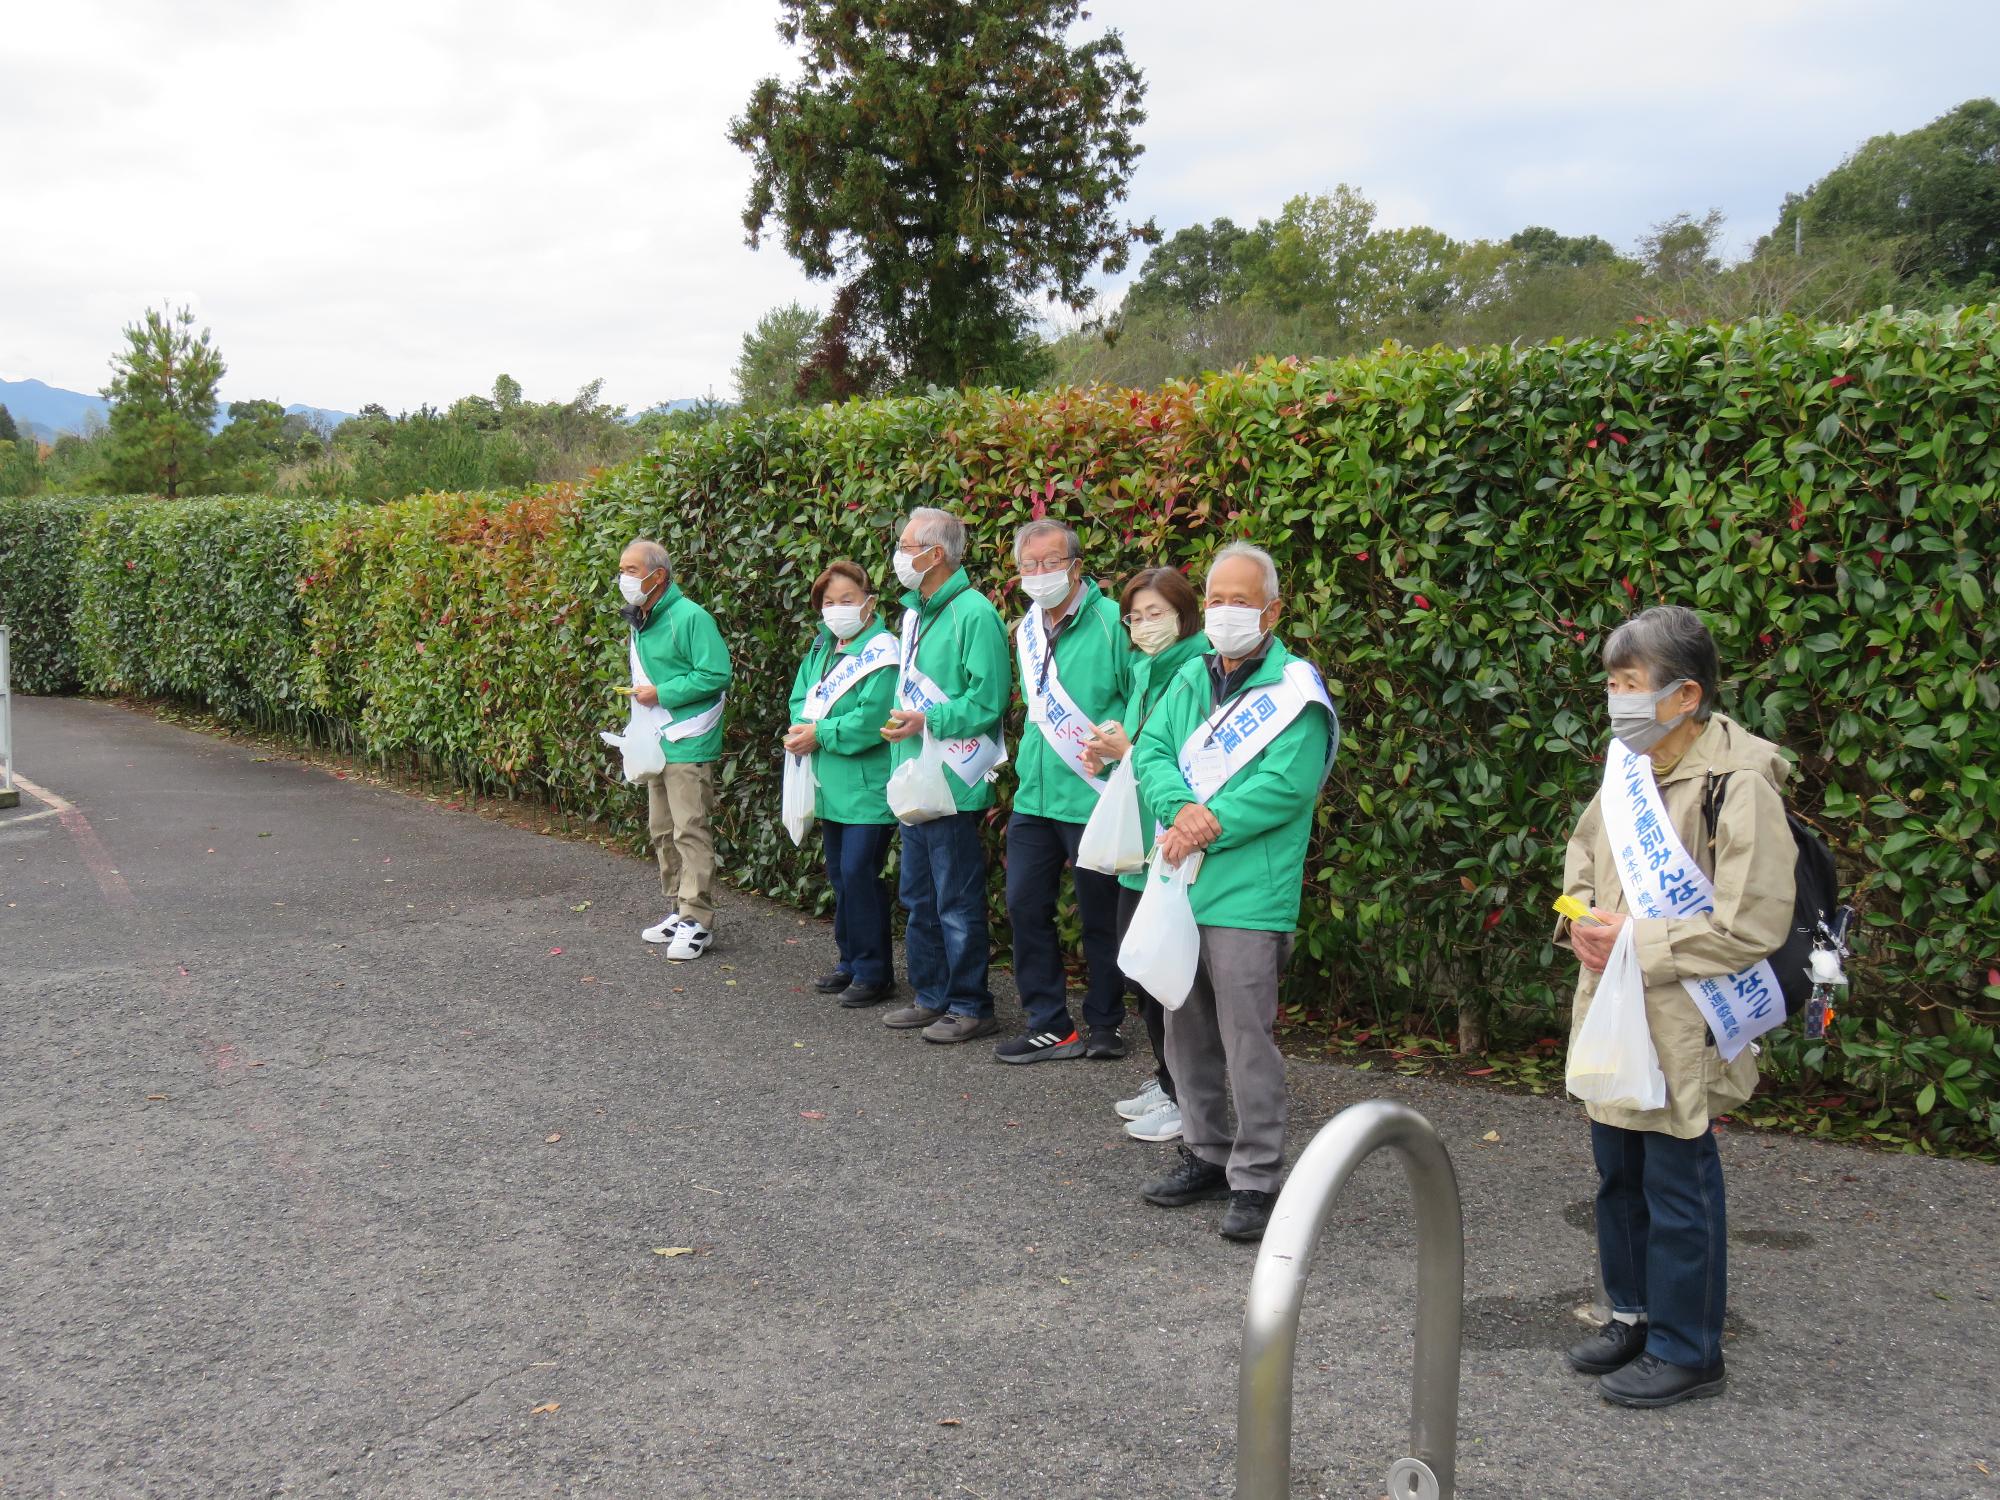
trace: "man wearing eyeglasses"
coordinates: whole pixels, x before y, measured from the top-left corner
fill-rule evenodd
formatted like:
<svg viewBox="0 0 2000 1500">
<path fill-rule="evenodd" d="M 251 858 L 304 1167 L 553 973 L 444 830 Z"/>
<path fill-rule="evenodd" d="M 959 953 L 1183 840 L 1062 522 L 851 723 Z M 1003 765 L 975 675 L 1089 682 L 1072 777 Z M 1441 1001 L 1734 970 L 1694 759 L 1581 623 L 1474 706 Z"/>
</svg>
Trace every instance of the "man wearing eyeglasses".
<svg viewBox="0 0 2000 1500">
<path fill-rule="evenodd" d="M 1219 1233 L 1242 1242 L 1262 1239 L 1281 1179 L 1288 1111 L 1282 1058 L 1273 1034 L 1283 972 L 1293 945 L 1314 808 L 1338 744 L 1338 716 L 1315 667 L 1288 652 L 1272 633 L 1283 608 L 1277 571 L 1268 552 L 1239 542 L 1218 551 L 1206 581 L 1205 632 L 1213 653 L 1188 662 L 1167 690 L 1133 748 L 1142 804 L 1165 823 L 1156 851 L 1167 866 L 1201 860 L 1188 894 L 1201 939 L 1195 984 L 1181 1007 L 1165 1019 L 1168 1060 L 1183 1115 L 1177 1166 L 1141 1190 L 1148 1201 L 1167 1208 L 1228 1196 Z M 1236 1122 L 1231 1130 L 1226 1091 L 1233 1096 Z"/>
<path fill-rule="evenodd" d="M 1115 1059 L 1123 1056 L 1124 984 L 1117 964 L 1119 891 L 1115 877 L 1074 866 L 1080 839 L 1106 780 L 1085 754 L 1100 722 L 1118 716 L 1130 694 L 1131 648 L 1115 602 L 1084 574 L 1076 532 L 1058 520 L 1041 519 L 1020 527 L 1013 542 L 1019 582 L 1031 605 L 1015 631 L 1016 656 L 1028 721 L 1019 754 L 1019 782 L 1007 828 L 1006 897 L 1014 944 L 1014 975 L 1026 1018 L 1026 1032 L 997 1046 L 997 1060 L 1014 1065 L 1071 1058 Z M 1064 867 L 1070 867 L 1080 921 L 1087 977 L 1082 1031 L 1072 1022 L 1056 905 Z"/>
</svg>

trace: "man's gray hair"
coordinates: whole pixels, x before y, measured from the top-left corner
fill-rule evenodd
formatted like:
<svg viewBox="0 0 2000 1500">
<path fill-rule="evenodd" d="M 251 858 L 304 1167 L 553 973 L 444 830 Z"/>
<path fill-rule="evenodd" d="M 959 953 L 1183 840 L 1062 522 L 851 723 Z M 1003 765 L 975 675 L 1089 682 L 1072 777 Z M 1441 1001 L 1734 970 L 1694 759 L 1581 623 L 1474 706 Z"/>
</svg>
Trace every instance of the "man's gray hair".
<svg viewBox="0 0 2000 1500">
<path fill-rule="evenodd" d="M 657 569 L 666 571 L 670 579 L 672 575 L 670 559 L 665 547 L 650 538 L 639 537 L 632 540 L 624 550 L 637 553 L 648 574 Z"/>
<path fill-rule="evenodd" d="M 917 507 L 909 513 L 909 523 L 914 529 L 914 539 L 924 547 L 939 546 L 944 550 L 947 560 L 955 565 L 963 560 L 966 537 L 964 523 L 950 512 L 935 507 Z"/>
<path fill-rule="evenodd" d="M 1013 543 L 1013 557 L 1018 568 L 1026 544 L 1038 537 L 1059 534 L 1064 538 L 1067 556 L 1072 560 L 1081 556 L 1079 537 L 1075 530 L 1063 522 L 1050 518 L 1043 518 L 1026 523 L 1017 529 Z"/>
<path fill-rule="evenodd" d="M 1229 543 L 1219 550 L 1211 561 L 1209 572 L 1210 577 L 1218 565 L 1231 558 L 1246 558 L 1256 563 L 1261 571 L 1264 584 L 1264 601 L 1267 606 L 1279 597 L 1280 588 L 1278 571 L 1271 555 L 1263 549 L 1246 542 Z"/>
<path fill-rule="evenodd" d="M 1713 712 L 1719 686 L 1719 658 L 1713 638 L 1696 611 L 1680 606 L 1654 606 L 1620 624 L 1607 639 L 1601 656 L 1606 670 L 1645 669 L 1654 691 L 1681 680 L 1695 681 L 1701 691 L 1701 701 L 1694 714 L 1698 721 L 1706 721 Z"/>
</svg>

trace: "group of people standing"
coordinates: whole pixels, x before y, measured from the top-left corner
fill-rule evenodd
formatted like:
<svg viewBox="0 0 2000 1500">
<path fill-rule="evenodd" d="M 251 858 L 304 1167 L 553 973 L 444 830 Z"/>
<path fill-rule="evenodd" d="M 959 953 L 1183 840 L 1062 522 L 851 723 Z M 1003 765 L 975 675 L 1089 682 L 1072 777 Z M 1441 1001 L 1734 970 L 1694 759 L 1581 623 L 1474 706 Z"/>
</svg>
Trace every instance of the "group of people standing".
<svg viewBox="0 0 2000 1500">
<path fill-rule="evenodd" d="M 835 900 L 836 966 L 814 985 L 853 1010 L 897 1000 L 885 865 L 898 836 L 909 999 L 882 1015 L 885 1026 L 946 1046 L 994 1036 L 982 823 L 995 804 L 1006 716 L 1017 687 L 1027 710 L 1005 840 L 1005 889 L 1025 1031 L 994 1046 L 1004 1064 L 1124 1057 L 1128 986 L 1118 962 L 1147 874 L 1112 875 L 1078 864 L 1085 831 L 1114 764 L 1130 760 L 1151 866 L 1186 870 L 1200 953 L 1192 988 L 1174 1009 L 1138 992 L 1156 1078 L 1116 1108 L 1139 1139 L 1180 1142 L 1175 1162 L 1140 1191 L 1167 1208 L 1227 1197 L 1219 1232 L 1243 1242 L 1262 1238 L 1282 1178 L 1288 1109 L 1274 1018 L 1298 920 L 1314 807 L 1339 745 L 1339 721 L 1317 670 L 1276 638 L 1284 597 L 1272 557 L 1242 542 L 1216 552 L 1198 596 L 1178 570 L 1147 568 L 1112 595 L 1087 573 L 1074 529 L 1051 518 L 1020 527 L 1012 551 L 1027 609 L 1012 633 L 963 568 L 967 531 L 950 512 L 922 507 L 910 512 L 891 557 L 903 608 L 892 629 L 863 565 L 831 561 L 811 587 L 820 624 L 795 675 L 783 751 L 817 783 L 812 796 Z M 1614 1315 L 1568 1357 L 1612 1402 L 1652 1408 L 1722 1391 L 1728 1237 L 1713 1117 L 1747 1098 L 1757 1079 L 1756 1049 L 1704 997 L 1761 972 L 1794 923 L 1793 843 L 1781 791 L 1787 764 L 1777 749 L 1716 710 L 1720 669 L 1713 639 L 1692 610 L 1660 605 L 1619 626 L 1604 646 L 1612 737 L 1605 781 L 1568 841 L 1564 890 L 1590 917 L 1556 930 L 1580 962 L 1572 1028 L 1581 1027 L 1615 951 L 1633 952 L 1668 1103 L 1657 1110 L 1592 1104 L 1600 1272 Z M 677 960 L 700 958 L 712 940 L 714 860 L 709 827 L 730 662 L 713 619 L 679 592 L 660 546 L 639 539 L 621 557 L 636 702 L 657 716 L 666 766 L 647 781 L 652 840 L 672 914 L 643 934 Z M 900 824 L 891 810 L 891 777 L 925 751 L 942 754 L 954 812 Z M 1056 908 L 1064 870 L 1073 883 L 1086 974 L 1079 1020 L 1070 1000 Z"/>
<path fill-rule="evenodd" d="M 1283 1058 L 1273 1037 L 1281 981 L 1297 920 L 1314 805 L 1338 747 L 1337 715 L 1316 670 L 1275 638 L 1283 597 L 1271 556 L 1243 543 L 1221 549 L 1209 570 L 1204 602 L 1177 569 L 1147 568 L 1112 595 L 1087 573 L 1075 530 L 1054 518 L 1028 522 L 1014 536 L 1014 565 L 1027 610 L 1011 631 L 965 571 L 966 527 L 947 510 L 911 511 L 891 557 L 903 607 L 893 630 L 861 564 L 836 559 L 813 581 L 811 603 L 821 622 L 795 674 L 783 751 L 809 777 L 835 908 L 836 965 L 814 987 L 854 1010 L 897 1000 L 885 866 L 898 836 L 908 998 L 882 1014 L 883 1025 L 943 1046 L 974 1042 L 1000 1031 L 989 981 L 988 868 L 980 827 L 996 803 L 999 768 L 1010 761 L 1004 722 L 1017 690 L 1027 709 L 1005 835 L 1005 896 L 1025 1030 L 995 1043 L 994 1058 L 1009 1065 L 1126 1057 L 1127 991 L 1118 950 L 1140 900 L 1145 870 L 1114 874 L 1078 864 L 1079 845 L 1114 765 L 1130 758 L 1148 856 L 1170 866 L 1201 861 L 1188 894 L 1201 935 L 1196 983 L 1176 1011 L 1137 991 L 1156 1077 L 1115 1107 L 1137 1139 L 1182 1142 L 1170 1170 L 1141 1189 L 1150 1202 L 1169 1207 L 1228 1198 L 1219 1231 L 1236 1240 L 1260 1239 L 1281 1179 L 1287 1116 Z M 672 914 L 642 934 L 677 959 L 699 958 L 712 941 L 714 857 L 709 825 L 729 663 L 713 620 L 677 590 L 658 544 L 639 539 L 621 557 L 637 703 L 662 716 L 666 769 L 647 783 L 652 840 Z M 927 748 L 942 758 L 955 812 L 901 824 L 890 808 L 890 777 Z M 1057 910 L 1065 870 L 1074 891 L 1085 971 L 1080 1006 L 1073 1009 Z"/>
</svg>

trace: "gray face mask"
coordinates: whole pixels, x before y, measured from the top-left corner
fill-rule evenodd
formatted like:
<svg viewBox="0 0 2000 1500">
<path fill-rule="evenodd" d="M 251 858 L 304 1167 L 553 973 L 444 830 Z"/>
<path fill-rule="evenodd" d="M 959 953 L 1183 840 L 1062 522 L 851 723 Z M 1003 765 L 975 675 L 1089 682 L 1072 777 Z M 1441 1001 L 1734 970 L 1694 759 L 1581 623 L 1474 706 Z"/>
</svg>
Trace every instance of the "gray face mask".
<svg viewBox="0 0 2000 1500">
<path fill-rule="evenodd" d="M 1690 717 L 1692 710 L 1686 711 L 1670 720 L 1662 721 L 1656 718 L 1656 706 L 1691 679 L 1679 679 L 1654 692 L 1608 693 L 1607 700 L 1610 723 L 1614 736 L 1636 754 L 1643 754 Z"/>
</svg>

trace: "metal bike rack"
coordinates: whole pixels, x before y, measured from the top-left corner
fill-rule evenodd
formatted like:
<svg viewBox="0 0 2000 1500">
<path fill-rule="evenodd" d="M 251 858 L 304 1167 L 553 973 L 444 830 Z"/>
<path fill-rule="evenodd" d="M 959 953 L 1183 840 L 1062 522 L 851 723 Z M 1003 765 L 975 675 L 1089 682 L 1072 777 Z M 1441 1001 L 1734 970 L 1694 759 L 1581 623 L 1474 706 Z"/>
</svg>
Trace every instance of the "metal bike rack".
<svg viewBox="0 0 2000 1500">
<path fill-rule="evenodd" d="M 5 624 L 0 624 L 0 809 L 19 805 L 20 795 L 14 784 L 13 751 L 11 733 L 11 670 L 9 630 Z"/>
<path fill-rule="evenodd" d="M 1299 1159 L 1273 1210 L 1253 1271 L 1245 1320 L 1239 1385 L 1237 1500 L 1288 1500 L 1291 1488 L 1290 1460 L 1298 1325 L 1307 1273 L 1334 1203 L 1353 1171 L 1374 1152 L 1387 1147 L 1401 1159 L 1413 1192 L 1417 1241 L 1417 1314 L 1410 1454 L 1392 1465 L 1388 1478 L 1390 1500 L 1451 1500 L 1455 1492 L 1455 1461 L 1464 1283 L 1464 1241 L 1459 1191 L 1449 1157 L 1435 1128 L 1420 1113 L 1389 1100 L 1373 1100 L 1349 1107 L 1324 1126 Z"/>
</svg>

